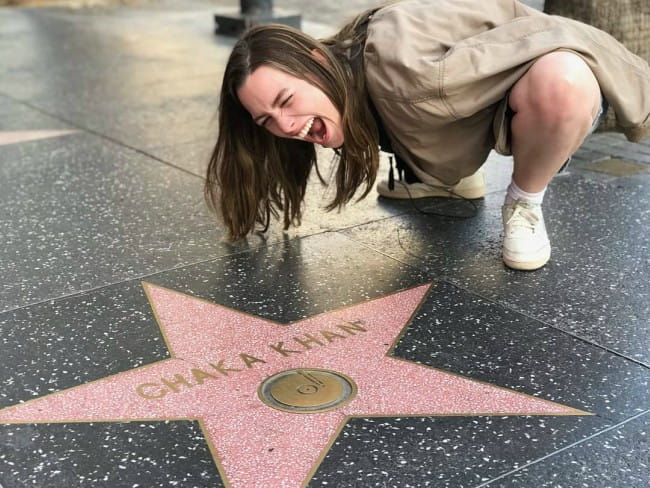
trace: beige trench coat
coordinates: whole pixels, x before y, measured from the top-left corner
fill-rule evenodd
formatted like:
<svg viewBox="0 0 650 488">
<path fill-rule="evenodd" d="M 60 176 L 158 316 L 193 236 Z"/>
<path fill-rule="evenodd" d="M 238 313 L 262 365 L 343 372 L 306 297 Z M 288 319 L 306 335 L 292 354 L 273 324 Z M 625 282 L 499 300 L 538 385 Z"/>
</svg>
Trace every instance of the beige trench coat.
<svg viewBox="0 0 650 488">
<path fill-rule="evenodd" d="M 370 20 L 364 54 L 367 88 L 391 138 L 394 149 L 424 182 L 430 174 L 450 185 L 473 173 L 483 164 L 491 148 L 509 155 L 509 120 L 506 113 L 508 91 L 538 57 L 555 50 L 569 50 L 580 55 L 593 71 L 621 129 L 630 140 L 636 141 L 650 135 L 650 68 L 644 60 L 634 55 L 609 35 L 585 24 L 561 17 L 545 15 L 514 0 L 405 0 L 380 9 Z"/>
</svg>

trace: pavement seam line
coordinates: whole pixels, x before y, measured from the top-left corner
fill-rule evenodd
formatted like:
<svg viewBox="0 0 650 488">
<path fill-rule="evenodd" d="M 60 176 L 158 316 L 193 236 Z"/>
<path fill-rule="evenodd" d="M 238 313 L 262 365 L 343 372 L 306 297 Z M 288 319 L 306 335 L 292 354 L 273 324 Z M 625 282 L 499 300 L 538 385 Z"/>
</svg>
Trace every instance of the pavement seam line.
<svg viewBox="0 0 650 488">
<path fill-rule="evenodd" d="M 634 363 L 646 369 L 650 369 L 650 365 L 640 360 L 625 355 L 617 351 L 608 348 L 608 347 L 579 336 L 572 332 L 561 328 L 529 313 L 518 309 L 492 298 L 476 292 L 457 283 L 452 277 L 447 276 L 443 276 L 437 279 L 448 283 L 457 288 L 495 304 L 509 311 L 517 314 L 544 325 L 559 332 L 609 353 Z"/>
<path fill-rule="evenodd" d="M 161 163 L 172 168 L 205 181 L 205 178 L 190 171 L 160 158 L 141 149 L 132 146 L 110 136 L 71 121 L 57 114 L 54 114 L 44 110 L 24 100 L 17 99 L 3 92 L 0 92 L 3 95 L 18 103 L 22 104 L 30 108 L 47 116 L 65 123 L 75 128 L 98 137 L 106 140 L 124 148 L 131 150 Z"/>
<path fill-rule="evenodd" d="M 634 420 L 650 413 L 650 410 L 646 410 L 617 424 L 611 426 L 605 429 L 573 443 L 558 450 L 528 463 L 518 468 L 512 470 L 488 481 L 476 486 L 476 488 L 482 488 L 488 486 L 494 482 L 507 477 L 522 470 L 539 463 L 547 459 L 555 456 L 574 447 L 578 446 L 590 440 L 600 436 L 618 428 Z"/>
</svg>

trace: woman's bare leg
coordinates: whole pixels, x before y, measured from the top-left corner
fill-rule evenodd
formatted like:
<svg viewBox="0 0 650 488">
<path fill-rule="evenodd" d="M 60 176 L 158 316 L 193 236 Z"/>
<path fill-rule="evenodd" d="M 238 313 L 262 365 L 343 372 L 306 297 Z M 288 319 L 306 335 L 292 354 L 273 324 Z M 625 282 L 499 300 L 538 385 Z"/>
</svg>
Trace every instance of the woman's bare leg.
<svg viewBox="0 0 650 488">
<path fill-rule="evenodd" d="M 582 143 L 589 132 L 601 105 L 600 89 L 596 79 L 586 63 L 578 56 L 570 52 L 559 51 L 542 56 L 513 87 L 509 101 L 514 114 L 511 125 L 514 164 L 513 179 L 522 190 L 529 192 L 541 192 L 565 162 Z"/>
<path fill-rule="evenodd" d="M 503 257 L 505 264 L 514 269 L 533 270 L 542 267 L 550 257 L 550 243 L 547 236 L 540 205 L 546 188 L 552 178 L 588 135 L 602 103 L 599 85 L 586 63 L 577 55 L 569 52 L 559 51 L 540 57 L 523 77 L 514 85 L 509 98 L 510 107 L 514 113 L 511 124 L 512 146 L 514 161 L 513 177 L 503 210 L 504 230 Z"/>
</svg>

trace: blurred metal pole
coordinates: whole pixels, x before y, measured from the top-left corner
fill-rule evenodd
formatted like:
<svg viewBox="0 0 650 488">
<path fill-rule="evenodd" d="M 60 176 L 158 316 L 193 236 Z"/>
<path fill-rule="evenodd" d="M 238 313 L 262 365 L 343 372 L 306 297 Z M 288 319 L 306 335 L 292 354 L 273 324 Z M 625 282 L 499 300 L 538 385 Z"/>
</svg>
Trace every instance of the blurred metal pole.
<svg viewBox="0 0 650 488">
<path fill-rule="evenodd" d="M 240 0 L 240 10 L 237 12 L 231 9 L 227 11 L 217 12 L 214 16 L 216 26 L 215 33 L 219 35 L 238 36 L 245 30 L 256 25 L 274 23 L 278 23 L 288 25 L 300 29 L 301 27 L 301 17 L 299 13 L 295 12 L 287 12 L 273 8 L 273 0 Z"/>
<path fill-rule="evenodd" d="M 258 15 L 263 13 L 266 14 L 272 12 L 273 8 L 273 4 L 272 0 L 241 0 L 240 3 L 241 13 L 249 15 Z"/>
</svg>

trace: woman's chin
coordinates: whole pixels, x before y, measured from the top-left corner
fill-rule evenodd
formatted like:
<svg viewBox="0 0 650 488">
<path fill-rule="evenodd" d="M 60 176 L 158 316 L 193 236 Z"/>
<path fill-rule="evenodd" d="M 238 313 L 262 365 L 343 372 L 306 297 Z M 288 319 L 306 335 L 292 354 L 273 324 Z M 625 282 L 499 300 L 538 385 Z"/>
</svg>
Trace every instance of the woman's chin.
<svg viewBox="0 0 650 488">
<path fill-rule="evenodd" d="M 332 137 L 329 137 L 322 146 L 330 148 L 335 149 L 339 148 L 343 146 L 343 137 L 342 137 L 337 134 L 332 134 Z"/>
</svg>

